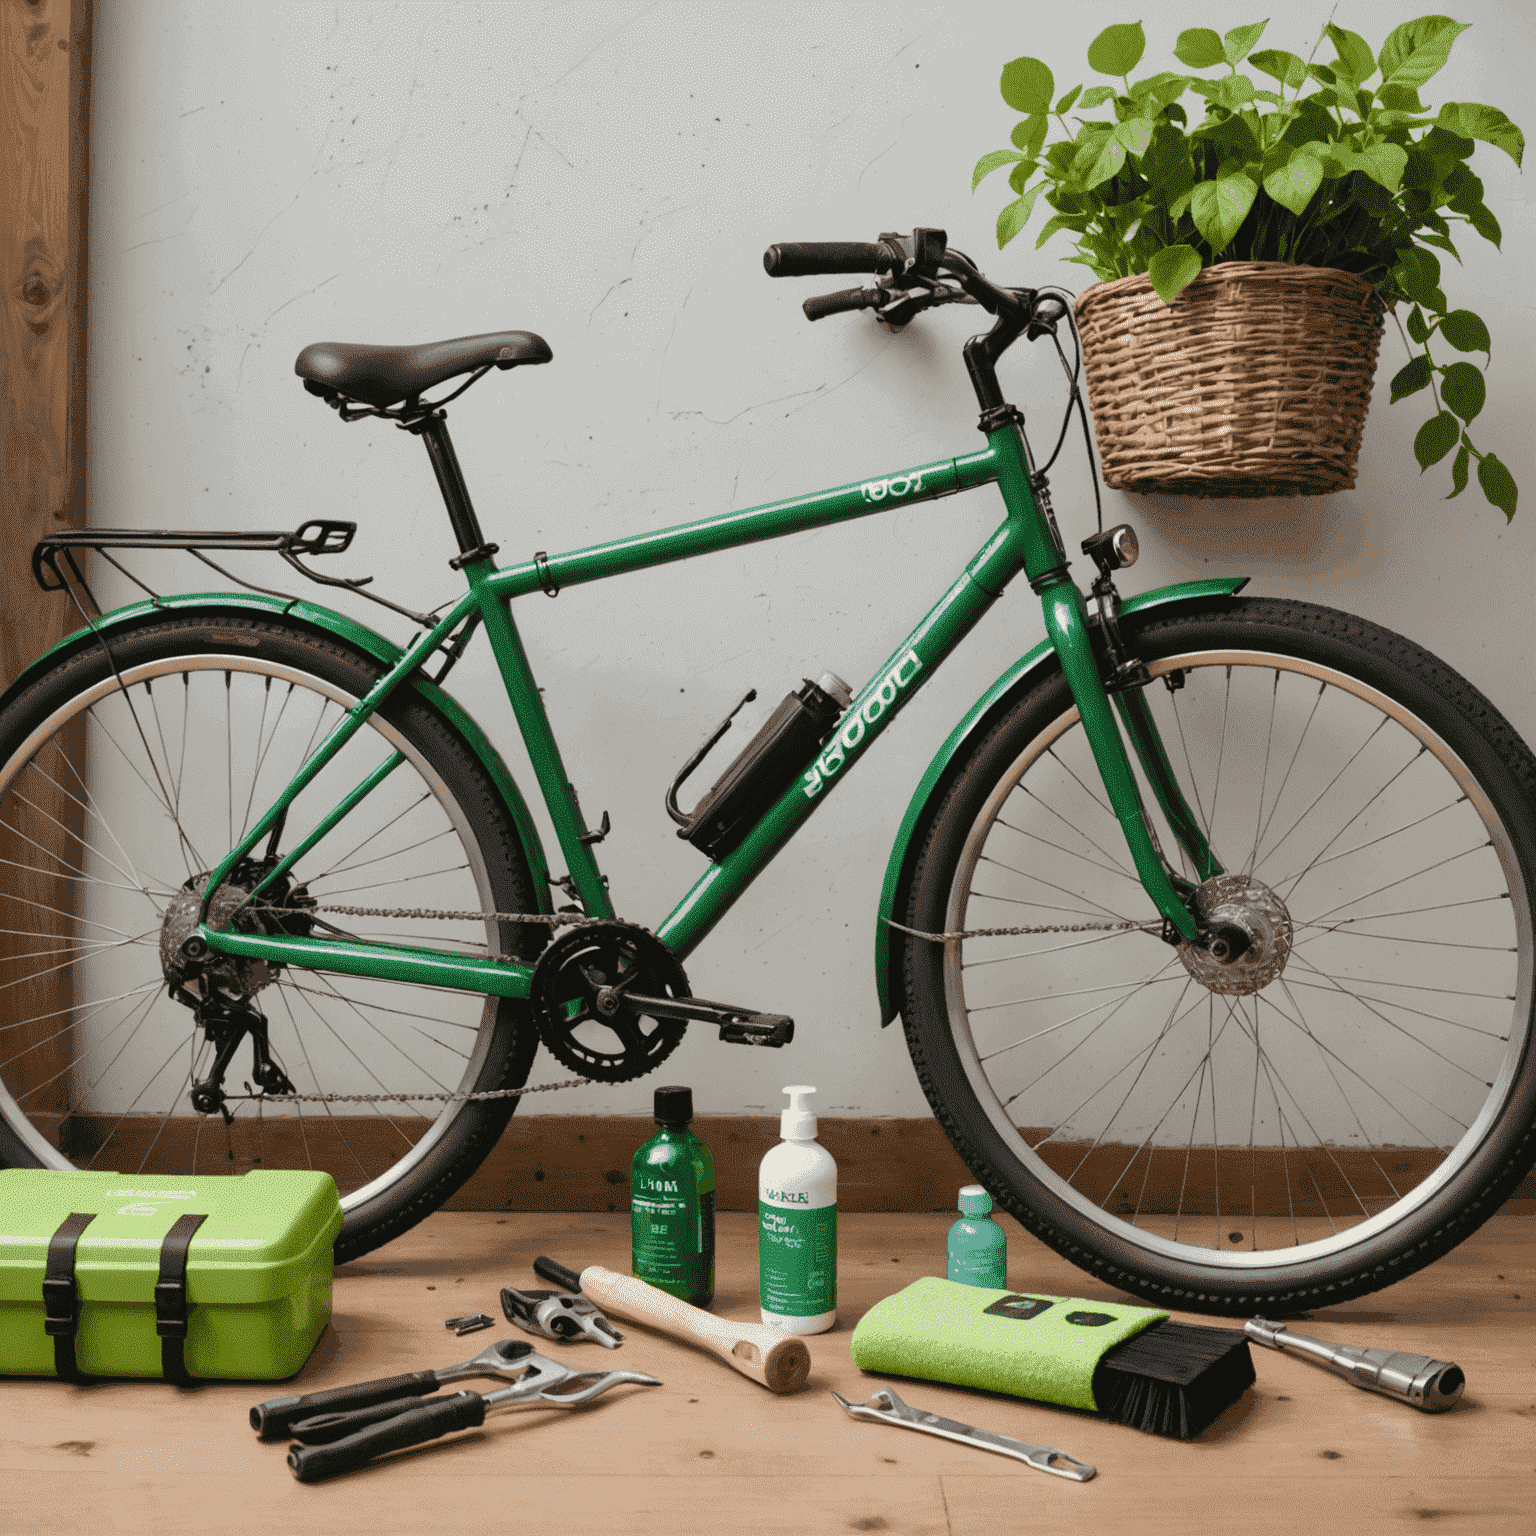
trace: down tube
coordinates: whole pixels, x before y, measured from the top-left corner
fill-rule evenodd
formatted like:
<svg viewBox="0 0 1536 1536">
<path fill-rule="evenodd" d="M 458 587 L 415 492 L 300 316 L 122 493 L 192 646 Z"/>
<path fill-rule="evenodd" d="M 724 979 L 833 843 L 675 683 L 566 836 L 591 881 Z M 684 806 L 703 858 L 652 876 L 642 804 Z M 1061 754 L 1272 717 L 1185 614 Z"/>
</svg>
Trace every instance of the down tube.
<svg viewBox="0 0 1536 1536">
<path fill-rule="evenodd" d="M 657 930 L 659 937 L 680 957 L 686 957 L 706 936 L 763 869 L 844 778 L 860 756 L 926 682 L 952 648 L 968 633 L 997 597 L 968 572 L 962 575 L 854 699 L 827 743 L 734 851 L 706 872 Z"/>
</svg>

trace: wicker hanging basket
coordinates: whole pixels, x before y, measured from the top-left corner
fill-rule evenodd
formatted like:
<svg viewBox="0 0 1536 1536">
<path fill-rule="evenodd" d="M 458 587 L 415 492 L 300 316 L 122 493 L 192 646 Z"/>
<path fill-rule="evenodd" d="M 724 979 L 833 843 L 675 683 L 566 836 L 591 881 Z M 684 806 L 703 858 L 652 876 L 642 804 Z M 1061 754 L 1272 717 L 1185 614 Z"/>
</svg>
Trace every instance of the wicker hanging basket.
<svg viewBox="0 0 1536 1536">
<path fill-rule="evenodd" d="M 1383 327 L 1384 306 L 1371 285 L 1354 274 L 1332 269 L 1266 262 L 1228 262 L 1203 270 L 1170 307 L 1161 302 L 1146 274 L 1097 284 L 1076 300 L 1086 376 L 1105 482 L 1120 490 L 1212 497 L 1318 495 L 1352 487 Z"/>
</svg>

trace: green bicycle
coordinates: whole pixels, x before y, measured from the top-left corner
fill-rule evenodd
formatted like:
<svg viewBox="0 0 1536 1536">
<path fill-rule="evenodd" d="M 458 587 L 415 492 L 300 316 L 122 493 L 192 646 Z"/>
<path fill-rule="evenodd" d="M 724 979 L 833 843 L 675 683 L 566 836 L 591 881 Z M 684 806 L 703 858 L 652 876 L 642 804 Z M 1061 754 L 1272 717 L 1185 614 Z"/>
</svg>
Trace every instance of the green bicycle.
<svg viewBox="0 0 1536 1536">
<path fill-rule="evenodd" d="M 1304 603 L 1239 597 L 1243 579 L 1203 579 L 1120 599 L 1113 576 L 1136 557 L 1129 528 L 1102 529 L 1083 543 L 1098 572 L 1086 595 L 1073 583 L 1046 486 L 995 371 L 1009 345 L 1071 324 L 1059 293 L 997 287 L 935 229 L 870 243 L 775 245 L 764 258 L 770 275 L 879 274 L 874 286 L 806 301 L 808 317 L 869 308 L 892 330 L 938 304 L 975 303 L 995 321 L 964 347 L 986 447 L 829 491 L 499 568 L 467 494 L 441 406 L 490 371 L 550 361 L 542 339 L 516 331 L 415 347 L 310 346 L 296 372 L 345 419 L 388 418 L 425 442 L 457 540 L 467 591 L 403 647 L 322 606 L 265 590 L 157 596 L 99 615 L 76 553 L 170 544 L 210 563 L 217 548 L 267 548 L 322 583 L 305 559 L 345 549 L 355 525 L 321 521 L 281 535 L 94 530 L 53 536 L 33 554 L 38 580 L 73 594 L 86 624 L 15 679 L 0 701 L 0 1163 L 113 1168 L 148 1181 L 260 1162 L 331 1170 L 347 1212 L 337 1258 L 363 1254 L 433 1211 L 476 1169 L 525 1092 L 538 1044 L 584 1081 L 625 1082 L 660 1065 L 692 1022 L 741 1045 L 783 1046 L 788 1018 L 692 996 L 683 963 L 1021 571 L 1039 596 L 1047 636 L 976 701 L 929 766 L 898 828 L 880 901 L 875 964 L 883 1021 L 899 1016 L 932 1109 L 967 1164 L 1023 1225 L 1108 1284 L 1183 1307 L 1244 1312 L 1356 1296 L 1414 1271 L 1474 1231 L 1536 1160 L 1536 1053 L 1531 1050 L 1536 759 L 1482 695 L 1431 655 L 1371 623 Z M 513 600 L 990 485 L 1000 490 L 1006 516 L 936 603 L 857 692 L 828 675 L 795 691 L 691 812 L 677 793 L 723 727 L 678 776 L 667 807 L 708 866 L 652 928 L 618 917 L 576 798 L 512 616 Z M 488 638 L 566 866 L 557 877 L 503 759 L 442 683 L 478 629 Z"/>
</svg>

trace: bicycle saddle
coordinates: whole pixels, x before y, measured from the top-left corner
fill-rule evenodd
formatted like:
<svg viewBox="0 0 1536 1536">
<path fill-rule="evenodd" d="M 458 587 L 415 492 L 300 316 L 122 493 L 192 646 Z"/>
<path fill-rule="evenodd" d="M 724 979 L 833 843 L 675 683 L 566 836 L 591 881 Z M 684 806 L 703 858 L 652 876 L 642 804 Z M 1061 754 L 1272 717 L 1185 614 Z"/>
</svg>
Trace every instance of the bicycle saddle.
<svg viewBox="0 0 1536 1536">
<path fill-rule="evenodd" d="M 304 349 L 296 359 L 295 370 L 309 392 L 327 398 L 339 394 L 379 408 L 389 407 L 448 379 L 492 363 L 503 370 L 522 364 L 542 364 L 552 360 L 552 350 L 540 336 L 524 331 L 506 331 L 410 346 L 383 346 L 349 343 L 314 343 Z"/>
</svg>

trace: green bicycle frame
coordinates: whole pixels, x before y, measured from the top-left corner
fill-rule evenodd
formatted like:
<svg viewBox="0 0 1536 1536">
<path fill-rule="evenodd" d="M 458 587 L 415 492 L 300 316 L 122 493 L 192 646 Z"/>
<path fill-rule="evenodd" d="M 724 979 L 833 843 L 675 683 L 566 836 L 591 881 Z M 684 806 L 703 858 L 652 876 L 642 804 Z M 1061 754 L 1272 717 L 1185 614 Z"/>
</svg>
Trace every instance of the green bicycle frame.
<svg viewBox="0 0 1536 1536">
<path fill-rule="evenodd" d="M 497 569 L 489 555 L 477 551 L 464 565 L 470 590 L 431 630 L 418 635 L 374 687 L 346 713 L 239 845 L 226 855 L 205 887 L 199 939 L 214 952 L 314 969 L 436 985 L 506 997 L 527 997 L 532 966 L 432 949 L 343 939 L 243 933 L 206 924 L 208 904 L 217 888 L 281 819 L 294 799 L 377 708 L 462 625 L 483 623 L 578 897 L 588 916 L 610 918 L 615 914 L 512 615 L 511 600 L 831 524 L 993 483 L 999 486 L 1008 515 L 955 582 L 858 692 L 829 740 L 731 853 L 708 869 L 658 927 L 658 936 L 681 958 L 698 945 L 1021 570 L 1040 597 L 1048 640 L 1060 659 L 1103 782 L 1140 878 L 1159 914 L 1185 939 L 1194 940 L 1197 927 L 1148 830 L 1130 761 L 1100 676 L 1081 594 L 1069 578 L 1060 541 L 1032 491 L 1027 452 L 1020 428 L 1008 423 L 989 433 L 987 449 L 857 484 Z M 399 765 L 397 753 L 375 768 L 252 890 L 252 900 L 322 838 Z M 1170 776 L 1152 774 L 1157 797 L 1198 869 L 1211 857 Z M 1143 764 L 1167 764 L 1146 711 L 1125 716 Z"/>
</svg>

